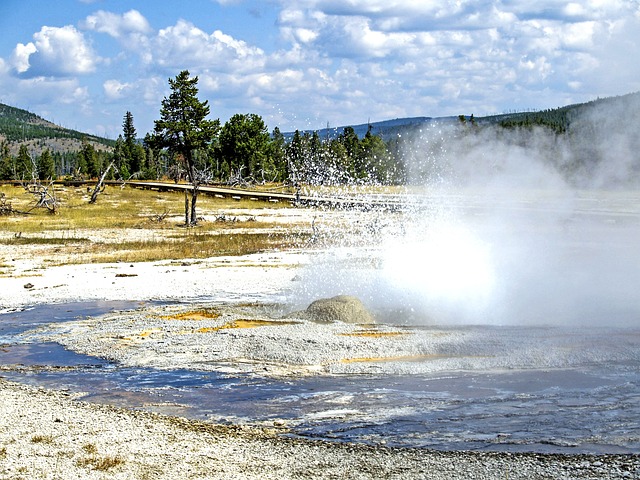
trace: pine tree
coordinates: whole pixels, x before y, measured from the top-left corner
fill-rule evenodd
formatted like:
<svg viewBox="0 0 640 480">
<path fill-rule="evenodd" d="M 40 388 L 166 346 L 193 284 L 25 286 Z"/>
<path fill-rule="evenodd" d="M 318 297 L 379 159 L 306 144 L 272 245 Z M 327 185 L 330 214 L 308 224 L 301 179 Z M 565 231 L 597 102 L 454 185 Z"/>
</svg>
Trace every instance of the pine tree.
<svg viewBox="0 0 640 480">
<path fill-rule="evenodd" d="M 127 111 L 124 118 L 123 123 L 123 134 L 125 142 L 129 145 L 134 145 L 136 138 L 136 130 L 133 123 L 133 116 L 131 112 Z"/>
<path fill-rule="evenodd" d="M 38 177 L 41 180 L 48 180 L 46 179 L 54 180 L 56 177 L 55 166 L 53 158 L 49 150 L 45 149 L 41 154 L 37 161 Z"/>
<path fill-rule="evenodd" d="M 185 225 L 197 225 L 196 204 L 201 179 L 195 163 L 195 151 L 209 145 L 217 134 L 219 127 L 219 120 L 212 121 L 206 119 L 210 112 L 208 101 L 201 102 L 197 97 L 198 91 L 197 85 L 198 77 L 191 78 L 188 70 L 184 70 L 173 79 L 169 79 L 171 94 L 163 99 L 160 114 L 161 118 L 155 121 L 154 136 L 153 143 L 160 148 L 167 148 L 178 160 L 183 161 L 189 181 L 192 185 L 191 205 L 187 197 L 185 203 Z"/>
<path fill-rule="evenodd" d="M 14 178 L 15 162 L 13 157 L 11 156 L 8 142 L 2 141 L 0 144 L 0 180 L 10 180 Z"/>
<path fill-rule="evenodd" d="M 136 173 L 142 170 L 144 167 L 145 160 L 144 155 L 144 149 L 136 142 L 136 130 L 134 126 L 132 112 L 127 111 L 123 120 L 123 134 L 124 140 L 123 153 L 126 164 L 127 170 L 132 173 Z"/>
<path fill-rule="evenodd" d="M 16 171 L 15 175 L 16 179 L 23 180 L 31 180 L 33 176 L 34 172 L 34 166 L 26 145 L 22 144 L 19 149 L 18 155 L 16 163 Z"/>
</svg>

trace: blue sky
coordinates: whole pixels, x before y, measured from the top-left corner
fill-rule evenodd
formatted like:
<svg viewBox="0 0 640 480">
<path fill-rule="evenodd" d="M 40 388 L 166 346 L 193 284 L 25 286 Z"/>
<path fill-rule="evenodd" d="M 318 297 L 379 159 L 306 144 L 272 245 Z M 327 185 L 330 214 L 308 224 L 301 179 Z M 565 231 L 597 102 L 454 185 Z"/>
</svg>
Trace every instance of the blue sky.
<svg viewBox="0 0 640 480">
<path fill-rule="evenodd" d="M 124 113 L 131 110 L 139 135 L 152 130 L 163 97 L 168 94 L 168 80 L 185 68 L 199 77 L 200 98 L 210 100 L 211 116 L 224 122 L 235 113 L 261 114 L 270 130 L 277 126 L 284 131 L 351 125 L 406 116 L 485 115 L 515 110 L 550 108 L 640 90 L 640 0 L 584 0 L 580 1 L 530 0 L 190 0 L 185 2 L 158 0 L 0 0 L 0 102 L 30 110 L 63 126 L 115 138 L 121 132 Z"/>
</svg>

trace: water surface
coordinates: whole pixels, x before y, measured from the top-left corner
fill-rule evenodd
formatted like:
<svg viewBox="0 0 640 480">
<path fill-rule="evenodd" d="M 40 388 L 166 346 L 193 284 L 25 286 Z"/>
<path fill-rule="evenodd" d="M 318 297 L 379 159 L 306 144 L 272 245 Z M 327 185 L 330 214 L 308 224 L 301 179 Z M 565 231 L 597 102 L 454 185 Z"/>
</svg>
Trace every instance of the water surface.
<svg viewBox="0 0 640 480">
<path fill-rule="evenodd" d="M 320 376 L 276 379 L 254 375 L 228 374 L 181 369 L 169 370 L 123 367 L 104 360 L 70 352 L 56 344 L 20 344 L 18 333 L 39 324 L 67 320 L 126 307 L 126 304 L 90 303 L 38 307 L 24 311 L 0 315 L 0 330 L 4 344 L 0 350 L 0 363 L 15 366 L 1 373 L 7 379 L 34 385 L 85 393 L 85 400 L 221 422 L 283 424 L 291 428 L 291 435 L 335 440 L 442 449 L 462 449 L 586 453 L 640 453 L 640 358 L 640 331 L 634 328 L 598 329 L 590 333 L 582 328 L 574 345 L 575 355 L 561 356 L 567 363 L 550 368 L 490 366 L 482 356 L 464 368 L 453 368 L 407 375 L 379 374 Z M 541 338 L 540 327 L 512 327 L 498 330 L 503 337 L 521 345 Z M 564 336 L 561 340 L 548 342 L 557 350 L 567 348 L 567 330 L 546 327 L 544 337 Z M 473 326 L 481 345 L 496 334 L 496 326 Z M 589 350 L 584 338 L 601 338 L 597 348 Z"/>
</svg>

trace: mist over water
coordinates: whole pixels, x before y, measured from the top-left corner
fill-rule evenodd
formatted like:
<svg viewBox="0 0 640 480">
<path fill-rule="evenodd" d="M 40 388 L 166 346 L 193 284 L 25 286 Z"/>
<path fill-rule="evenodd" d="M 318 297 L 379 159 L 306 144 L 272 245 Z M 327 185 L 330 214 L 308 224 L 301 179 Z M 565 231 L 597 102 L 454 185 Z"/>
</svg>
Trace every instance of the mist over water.
<svg viewBox="0 0 640 480">
<path fill-rule="evenodd" d="M 590 118 L 575 120 L 574 134 L 559 136 L 542 129 L 510 131 L 486 127 L 465 131 L 457 124 L 433 125 L 403 143 L 409 183 L 405 207 L 401 213 L 362 213 L 364 221 L 377 226 L 367 247 L 351 247 L 351 241 L 318 257 L 304 273 L 295 295 L 299 304 L 324 296 L 351 294 L 360 297 L 384 323 L 463 324 L 638 326 L 640 321 L 640 192 L 636 189 L 640 147 L 637 135 L 608 121 L 612 115 L 623 116 L 627 112 L 608 110 L 606 118 L 601 112 L 589 112 Z"/>
</svg>

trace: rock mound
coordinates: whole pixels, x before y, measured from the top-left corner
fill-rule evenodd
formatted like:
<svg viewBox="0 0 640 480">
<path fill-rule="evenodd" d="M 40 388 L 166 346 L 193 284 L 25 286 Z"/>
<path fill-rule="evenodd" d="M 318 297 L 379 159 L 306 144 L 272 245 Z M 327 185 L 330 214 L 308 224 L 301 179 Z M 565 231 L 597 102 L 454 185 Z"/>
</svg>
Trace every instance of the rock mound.
<svg viewBox="0 0 640 480">
<path fill-rule="evenodd" d="M 347 295 L 341 295 L 330 298 L 317 300 L 310 304 L 303 315 L 310 320 L 321 323 L 328 323 L 337 321 L 346 323 L 363 324 L 370 324 L 375 323 L 373 317 L 363 304 L 358 298 Z"/>
</svg>

